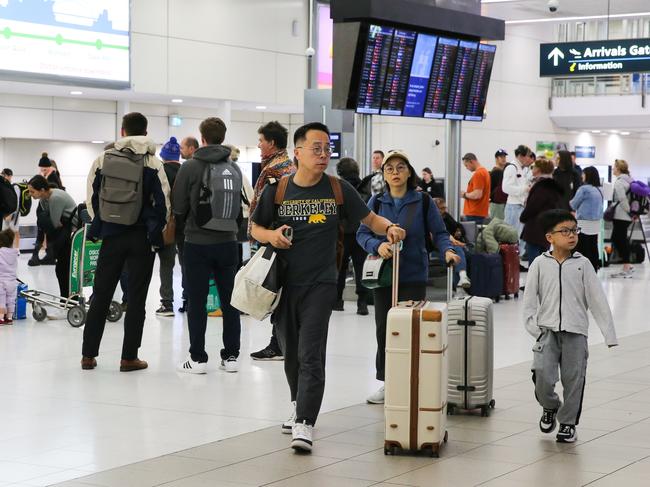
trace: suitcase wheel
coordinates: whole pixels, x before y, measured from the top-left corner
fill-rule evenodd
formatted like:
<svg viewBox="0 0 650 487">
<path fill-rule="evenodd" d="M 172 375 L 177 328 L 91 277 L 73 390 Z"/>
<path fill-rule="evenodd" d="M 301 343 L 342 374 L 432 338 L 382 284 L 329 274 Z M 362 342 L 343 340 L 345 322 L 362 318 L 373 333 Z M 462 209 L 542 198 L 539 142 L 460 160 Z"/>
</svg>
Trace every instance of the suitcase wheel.
<svg viewBox="0 0 650 487">
<path fill-rule="evenodd" d="M 498 296 L 495 298 L 495 302 L 498 303 L 500 302 L 500 296 Z"/>
<path fill-rule="evenodd" d="M 517 299 L 519 298 L 519 294 L 517 291 L 514 295 L 514 298 Z"/>
<path fill-rule="evenodd" d="M 481 416 L 483 417 L 487 417 L 489 416 L 488 409 L 487 407 L 482 407 L 481 410 Z"/>
<path fill-rule="evenodd" d="M 451 416 L 454 415 L 455 409 L 456 408 L 448 406 L 447 413 L 447 415 Z"/>
<path fill-rule="evenodd" d="M 495 408 L 495 404 L 496 404 L 494 399 L 492 399 L 489 404 L 489 406 L 492 410 L 493 409 Z"/>
<path fill-rule="evenodd" d="M 445 433 L 443 440 L 446 444 L 448 440 L 448 433 L 446 430 Z"/>
<path fill-rule="evenodd" d="M 505 300 L 510 300 L 510 296 L 511 295 L 507 294 L 504 296 Z"/>
</svg>

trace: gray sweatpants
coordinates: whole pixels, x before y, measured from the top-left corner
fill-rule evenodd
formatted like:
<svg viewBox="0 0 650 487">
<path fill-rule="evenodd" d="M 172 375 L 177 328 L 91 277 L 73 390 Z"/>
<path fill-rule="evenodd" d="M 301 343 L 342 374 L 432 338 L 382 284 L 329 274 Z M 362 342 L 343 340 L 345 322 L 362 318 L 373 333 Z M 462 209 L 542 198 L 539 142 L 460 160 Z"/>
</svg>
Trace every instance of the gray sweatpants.
<svg viewBox="0 0 650 487">
<path fill-rule="evenodd" d="M 581 414 L 588 356 L 588 348 L 587 337 L 583 335 L 564 331 L 557 332 L 546 330 L 536 343 L 533 349 L 534 355 L 532 370 L 536 399 L 542 407 L 550 409 L 558 409 L 557 419 L 562 424 L 577 425 Z M 555 391 L 555 385 L 560 377 L 563 388 L 564 404 Z"/>
<path fill-rule="evenodd" d="M 176 253 L 176 244 L 172 244 L 163 247 L 158 253 L 160 264 L 159 274 L 161 283 L 160 290 L 161 303 L 166 307 L 172 307 L 174 298 L 173 293 L 173 271 L 175 263 Z"/>
</svg>

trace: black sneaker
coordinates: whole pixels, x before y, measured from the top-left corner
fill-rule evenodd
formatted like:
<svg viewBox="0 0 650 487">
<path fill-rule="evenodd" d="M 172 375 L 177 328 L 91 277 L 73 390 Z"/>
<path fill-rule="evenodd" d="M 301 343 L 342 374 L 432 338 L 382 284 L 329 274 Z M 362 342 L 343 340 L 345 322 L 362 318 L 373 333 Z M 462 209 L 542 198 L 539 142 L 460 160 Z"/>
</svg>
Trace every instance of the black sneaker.
<svg viewBox="0 0 650 487">
<path fill-rule="evenodd" d="M 362 301 L 358 301 L 357 304 L 357 314 L 363 316 L 365 316 L 369 314 L 368 307 L 365 301 L 366 300 Z"/>
<path fill-rule="evenodd" d="M 257 352 L 251 353 L 250 355 L 254 360 L 263 361 L 280 361 L 284 359 L 284 358 L 281 352 L 275 349 L 268 345 L 267 347 Z"/>
<path fill-rule="evenodd" d="M 185 313 L 187 310 L 187 300 L 183 300 L 182 305 L 178 310 L 181 313 Z"/>
<path fill-rule="evenodd" d="M 28 261 L 28 266 L 40 266 L 41 264 L 41 263 L 40 259 L 36 256 L 33 255 Z"/>
<path fill-rule="evenodd" d="M 161 316 L 169 317 L 173 317 L 174 316 L 174 312 L 172 307 L 170 306 L 166 306 L 162 305 L 157 311 L 156 309 L 156 315 Z"/>
<path fill-rule="evenodd" d="M 332 309 L 334 311 L 344 311 L 344 301 L 342 300 L 337 300 L 333 306 Z"/>
<path fill-rule="evenodd" d="M 561 424 L 558 432 L 556 436 L 556 441 L 560 443 L 574 443 L 577 439 L 577 432 L 575 426 L 566 424 Z"/>
<path fill-rule="evenodd" d="M 544 408 L 542 416 L 539 423 L 540 430 L 544 433 L 551 433 L 556 427 L 557 423 L 556 421 L 557 409 L 550 409 Z"/>
</svg>

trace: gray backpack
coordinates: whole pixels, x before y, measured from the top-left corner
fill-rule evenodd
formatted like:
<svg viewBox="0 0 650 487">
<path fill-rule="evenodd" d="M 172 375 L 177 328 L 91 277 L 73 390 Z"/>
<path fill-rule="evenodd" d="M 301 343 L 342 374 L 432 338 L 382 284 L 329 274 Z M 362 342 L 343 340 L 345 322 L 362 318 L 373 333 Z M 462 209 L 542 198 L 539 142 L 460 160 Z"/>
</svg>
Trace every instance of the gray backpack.
<svg viewBox="0 0 650 487">
<path fill-rule="evenodd" d="M 112 149 L 105 152 L 102 170 L 102 179 L 99 194 L 99 215 L 102 221 L 124 225 L 133 225 L 138 221 L 142 209 L 143 199 L 143 174 L 145 159 L 145 154 L 137 154 L 129 149 Z"/>
<path fill-rule="evenodd" d="M 196 211 L 196 222 L 199 227 L 208 230 L 228 232 L 238 232 L 238 221 L 241 212 L 242 176 L 240 168 L 231 161 L 215 163 L 205 163 Z"/>
</svg>

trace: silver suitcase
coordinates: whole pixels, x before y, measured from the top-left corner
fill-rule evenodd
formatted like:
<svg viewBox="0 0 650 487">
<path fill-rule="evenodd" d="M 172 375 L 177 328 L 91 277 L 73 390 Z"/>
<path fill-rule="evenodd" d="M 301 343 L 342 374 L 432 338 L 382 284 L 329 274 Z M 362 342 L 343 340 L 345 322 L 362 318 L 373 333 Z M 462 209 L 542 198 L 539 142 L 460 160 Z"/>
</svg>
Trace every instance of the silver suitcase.
<svg viewBox="0 0 650 487">
<path fill-rule="evenodd" d="M 480 409 L 482 416 L 488 416 L 490 409 L 496 405 L 493 396 L 493 320 L 492 299 L 473 296 L 449 301 L 448 306 L 448 355 L 449 365 L 448 388 L 448 414 L 453 414 L 456 409 L 469 410 Z"/>
</svg>

